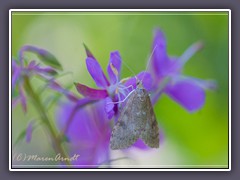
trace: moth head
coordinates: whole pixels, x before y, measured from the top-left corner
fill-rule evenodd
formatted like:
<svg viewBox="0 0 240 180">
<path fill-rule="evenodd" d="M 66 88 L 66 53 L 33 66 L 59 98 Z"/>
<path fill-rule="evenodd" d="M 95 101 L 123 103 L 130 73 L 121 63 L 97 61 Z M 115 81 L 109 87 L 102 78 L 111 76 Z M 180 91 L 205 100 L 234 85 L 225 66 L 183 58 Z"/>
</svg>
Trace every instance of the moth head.
<svg viewBox="0 0 240 180">
<path fill-rule="evenodd" d="M 143 88 L 142 81 L 138 80 L 137 79 L 137 84 L 136 82 L 137 87 L 142 89 Z"/>
<path fill-rule="evenodd" d="M 146 91 L 143 86 L 142 81 L 137 81 L 136 86 L 137 84 L 136 92 L 137 90 L 137 96 L 141 99 L 139 100 L 143 100 L 146 94 Z"/>
</svg>

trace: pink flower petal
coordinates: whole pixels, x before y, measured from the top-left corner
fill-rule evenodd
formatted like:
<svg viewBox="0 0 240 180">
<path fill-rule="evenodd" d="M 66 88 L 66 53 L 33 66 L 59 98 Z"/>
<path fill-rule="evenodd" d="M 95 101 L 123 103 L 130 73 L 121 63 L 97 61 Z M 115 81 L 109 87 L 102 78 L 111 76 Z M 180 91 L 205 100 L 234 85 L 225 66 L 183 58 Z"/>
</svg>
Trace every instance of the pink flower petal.
<svg viewBox="0 0 240 180">
<path fill-rule="evenodd" d="M 79 83 L 75 83 L 76 88 L 79 93 L 86 97 L 88 97 L 94 99 L 103 99 L 108 96 L 108 94 L 106 90 L 96 89 L 94 89 Z"/>
</svg>

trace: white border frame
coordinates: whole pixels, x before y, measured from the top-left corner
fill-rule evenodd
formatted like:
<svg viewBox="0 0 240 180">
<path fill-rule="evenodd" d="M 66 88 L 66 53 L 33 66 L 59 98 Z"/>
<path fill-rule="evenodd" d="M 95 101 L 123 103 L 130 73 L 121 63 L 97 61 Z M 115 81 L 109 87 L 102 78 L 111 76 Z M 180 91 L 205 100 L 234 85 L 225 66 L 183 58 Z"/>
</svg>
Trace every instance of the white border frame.
<svg viewBox="0 0 240 180">
<path fill-rule="evenodd" d="M 228 123 L 229 127 L 228 133 L 229 132 L 228 136 L 229 146 L 228 151 L 229 149 L 229 158 L 228 156 L 229 168 L 227 169 L 223 168 L 215 169 L 202 169 L 198 168 L 194 169 L 170 169 L 172 168 L 166 169 L 141 169 L 143 168 L 135 169 L 137 168 L 127 169 L 116 168 L 108 169 L 79 169 L 81 168 L 75 169 L 65 169 L 61 168 L 57 169 L 47 169 L 41 168 L 37 169 L 22 169 L 12 168 L 12 154 L 11 150 L 12 142 L 12 133 L 11 129 L 12 125 L 12 114 L 11 116 L 12 108 L 12 102 L 11 93 L 9 93 L 9 171 L 231 171 L 231 9 L 10 9 L 9 12 L 9 92 L 12 88 L 11 80 L 12 78 L 11 69 L 12 65 L 11 61 L 12 59 L 11 44 L 12 38 L 11 40 L 12 29 L 11 25 L 12 21 L 12 12 L 42 12 L 46 11 L 53 12 L 106 12 L 173 12 L 183 12 L 181 11 L 190 12 L 228 12 L 229 18 L 229 38 L 229 76 L 229 102 L 228 100 L 229 107 L 228 111 L 229 111 Z"/>
</svg>

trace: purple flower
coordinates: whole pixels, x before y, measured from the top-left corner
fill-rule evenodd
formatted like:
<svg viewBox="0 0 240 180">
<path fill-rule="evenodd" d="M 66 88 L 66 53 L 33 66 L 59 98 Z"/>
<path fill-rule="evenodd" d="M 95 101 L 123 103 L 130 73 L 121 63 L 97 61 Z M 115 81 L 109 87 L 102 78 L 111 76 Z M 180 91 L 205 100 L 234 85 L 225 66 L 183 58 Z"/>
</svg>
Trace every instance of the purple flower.
<svg viewBox="0 0 240 180">
<path fill-rule="evenodd" d="M 57 73 L 58 72 L 54 69 L 62 69 L 61 66 L 53 55 L 47 51 L 33 46 L 26 45 L 21 48 L 19 52 L 18 59 L 16 59 L 18 60 L 12 59 L 12 90 L 14 98 L 13 99 L 13 106 L 14 106 L 20 101 L 24 112 L 28 111 L 27 110 L 26 97 L 24 90 L 24 78 L 30 78 L 34 75 L 38 76 L 47 81 L 50 88 L 57 91 L 62 93 L 71 100 L 73 101 L 77 101 L 78 99 L 75 95 L 66 89 L 65 89 L 56 82 L 55 83 L 54 77 Z M 40 60 L 44 62 L 45 64 L 49 64 L 51 66 L 43 66 L 38 63 L 34 60 L 33 60 L 28 63 L 24 63 L 24 53 L 26 52 L 30 52 L 36 54 Z M 15 92 L 19 92 L 17 96 L 15 96 Z"/>
<path fill-rule="evenodd" d="M 53 79 L 51 79 L 50 81 L 49 79 L 48 86 L 48 87 L 57 92 L 62 94 L 66 96 L 69 100 L 77 103 L 79 100 L 79 98 L 73 93 L 67 89 L 63 87 Z"/>
<path fill-rule="evenodd" d="M 191 113 L 198 110 L 204 105 L 205 101 L 205 89 L 213 89 L 217 87 L 214 81 L 207 81 L 183 75 L 182 70 L 186 62 L 198 51 L 203 47 L 202 43 L 196 43 L 192 45 L 189 49 L 187 49 L 181 57 L 169 57 L 167 53 L 167 49 L 166 40 L 164 35 L 162 31 L 158 29 L 156 29 L 152 47 L 153 49 L 153 54 L 150 63 L 149 71 L 152 75 L 154 83 L 152 99 L 152 103 L 154 104 L 162 93 L 165 93 Z"/>
<path fill-rule="evenodd" d="M 69 117 L 71 116 L 75 108 L 75 103 L 70 101 L 67 103 L 63 103 L 59 108 L 56 113 L 56 117 L 58 126 L 61 131 L 65 131 L 65 136 L 67 137 L 69 145 L 69 155 L 72 156 L 75 154 L 80 154 L 79 158 L 75 161 L 70 162 L 74 165 L 81 165 L 81 167 L 96 167 L 100 165 L 100 164 L 109 160 L 109 142 L 111 131 L 109 120 L 107 119 L 106 114 L 102 111 L 103 105 L 104 107 L 103 101 L 99 101 L 84 108 L 79 109 L 76 111 L 71 123 L 72 124 L 68 124 Z"/>
<path fill-rule="evenodd" d="M 115 115 L 116 119 L 119 106 L 119 104 L 114 104 L 114 102 L 118 102 L 125 99 L 130 91 L 136 88 L 136 78 L 129 78 L 120 80 L 121 64 L 121 58 L 119 52 L 115 51 L 110 54 L 110 60 L 107 69 L 109 80 L 104 74 L 99 64 L 87 47 L 85 47 L 88 58 L 86 60 L 87 68 L 99 89 L 95 89 L 79 83 L 75 83 L 76 88 L 80 94 L 84 95 L 84 99 L 80 99 L 79 101 L 84 100 L 95 102 L 89 106 L 84 106 L 84 108 L 76 108 L 77 106 L 75 102 L 69 102 L 61 105 L 56 114 L 58 125 L 63 135 L 64 133 L 69 141 L 70 156 L 76 154 L 76 153 L 81 155 L 78 160 L 73 164 L 85 166 L 93 165 L 97 166 L 104 162 L 108 162 L 110 157 L 109 152 L 109 145 L 112 128 L 111 128 L 109 119 Z M 137 76 L 138 80 L 143 80 L 143 84 L 146 89 L 150 90 L 152 81 L 150 73 L 141 72 Z M 140 139 L 132 146 L 144 150 L 149 149 Z"/>
<path fill-rule="evenodd" d="M 76 161 L 70 162 L 77 167 L 97 167 L 104 163 L 110 162 L 111 158 L 110 153 L 110 147 L 109 143 L 112 130 L 110 121 L 108 120 L 107 115 L 102 109 L 104 108 L 105 104 L 103 100 L 96 101 L 85 98 L 79 100 L 79 104 L 72 101 L 68 101 L 60 104 L 56 112 L 56 119 L 58 128 L 63 135 L 67 141 L 69 152 L 70 158 L 76 154 L 80 155 Z M 149 150 L 150 148 L 144 144 L 140 138 L 131 148 L 124 150 L 126 152 L 133 147 L 143 150 Z M 162 142 L 162 132 L 160 138 Z M 85 105 L 88 103 L 88 106 Z"/>
<path fill-rule="evenodd" d="M 24 77 L 28 77 L 30 78 L 33 74 L 38 75 L 44 78 L 45 80 L 47 77 L 51 77 L 56 71 L 50 67 L 42 67 L 34 61 L 32 61 L 26 66 L 24 66 L 17 64 L 16 60 L 13 59 L 12 62 L 12 91 L 16 91 L 17 90 L 19 92 L 17 96 L 13 98 L 13 106 L 14 106 L 20 101 L 24 112 L 28 111 L 27 110 L 26 100 L 26 96 L 24 90 Z"/>
<path fill-rule="evenodd" d="M 87 68 L 89 72 L 96 84 L 100 89 L 94 89 L 87 86 L 79 83 L 74 83 L 79 93 L 86 97 L 94 99 L 104 99 L 105 103 L 104 109 L 107 114 L 109 119 L 118 114 L 118 108 L 124 104 L 118 103 L 124 100 L 131 91 L 136 88 L 136 77 L 128 78 L 120 80 L 120 77 L 122 61 L 119 52 L 115 51 L 110 53 L 110 58 L 109 63 L 107 69 L 109 79 L 107 78 L 98 62 L 86 46 L 85 47 L 87 56 L 86 61 Z M 146 72 L 142 72 L 137 75 L 137 79 L 141 80 L 146 90 L 150 90 L 152 85 L 152 79 L 150 73 Z"/>
</svg>

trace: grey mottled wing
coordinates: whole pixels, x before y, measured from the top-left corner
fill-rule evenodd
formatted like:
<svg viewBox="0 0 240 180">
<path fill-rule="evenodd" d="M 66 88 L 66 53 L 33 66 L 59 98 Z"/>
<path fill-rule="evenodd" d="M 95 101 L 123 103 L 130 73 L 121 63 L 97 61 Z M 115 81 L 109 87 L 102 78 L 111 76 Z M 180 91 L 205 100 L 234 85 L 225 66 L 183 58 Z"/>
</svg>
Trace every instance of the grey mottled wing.
<svg viewBox="0 0 240 180">
<path fill-rule="evenodd" d="M 153 148 L 159 148 L 159 130 L 158 125 L 156 119 L 155 113 L 154 113 L 153 109 L 149 96 L 148 97 L 146 101 L 148 102 L 146 103 L 148 108 L 146 112 L 147 114 L 147 120 L 146 125 L 140 136 L 140 137 L 144 142 L 146 144 L 150 147 Z"/>
<path fill-rule="evenodd" d="M 147 117 L 147 113 L 145 113 L 146 105 L 146 96 L 140 98 L 136 90 L 129 98 L 121 113 L 118 121 L 114 127 L 112 133 L 110 141 L 110 145 L 111 149 L 124 149 L 129 147 L 136 142 L 145 126 L 146 126 Z"/>
</svg>

